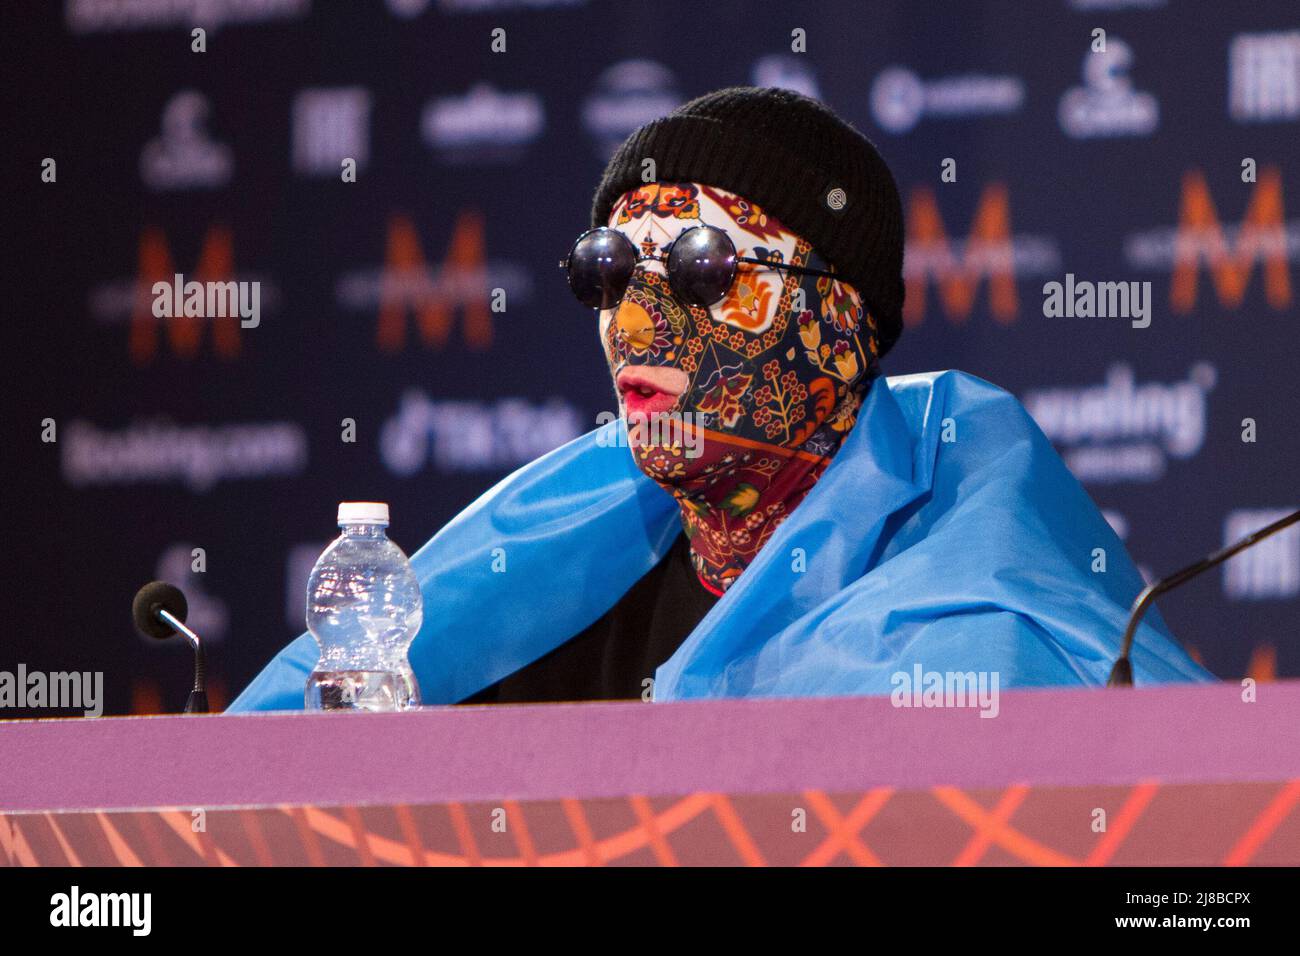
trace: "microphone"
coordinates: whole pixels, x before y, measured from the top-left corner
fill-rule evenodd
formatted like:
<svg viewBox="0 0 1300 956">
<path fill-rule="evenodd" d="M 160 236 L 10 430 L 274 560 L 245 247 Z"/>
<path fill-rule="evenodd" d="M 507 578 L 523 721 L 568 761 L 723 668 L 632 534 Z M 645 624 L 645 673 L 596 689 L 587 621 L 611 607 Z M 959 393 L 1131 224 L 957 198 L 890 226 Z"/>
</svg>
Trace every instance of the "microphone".
<svg viewBox="0 0 1300 956">
<path fill-rule="evenodd" d="M 1107 687 L 1133 686 L 1132 666 L 1129 658 L 1136 630 L 1144 614 L 1156 597 L 1171 590 L 1281 530 L 1300 521 L 1300 511 L 1296 511 L 1248 535 L 1237 542 L 1216 552 L 1181 570 L 1146 587 L 1138 596 L 1132 605 L 1130 617 L 1123 638 L 1121 652 L 1114 664 L 1107 683 Z"/>
<path fill-rule="evenodd" d="M 162 581 L 153 581 L 140 589 L 134 599 L 132 609 L 133 621 L 138 632 L 147 637 L 164 640 L 179 632 L 193 646 L 195 657 L 194 684 L 183 712 L 188 714 L 209 712 L 205 684 L 205 657 L 199 636 L 184 623 L 189 609 L 184 593 L 174 586 Z"/>
</svg>

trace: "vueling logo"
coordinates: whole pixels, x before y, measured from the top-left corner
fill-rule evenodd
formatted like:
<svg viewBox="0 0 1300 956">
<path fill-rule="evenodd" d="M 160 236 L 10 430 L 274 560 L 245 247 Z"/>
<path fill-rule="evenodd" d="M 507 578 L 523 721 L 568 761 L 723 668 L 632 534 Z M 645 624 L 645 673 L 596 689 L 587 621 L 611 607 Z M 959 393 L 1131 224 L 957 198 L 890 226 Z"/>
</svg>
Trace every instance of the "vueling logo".
<svg viewBox="0 0 1300 956">
<path fill-rule="evenodd" d="M 928 187 L 919 187 L 912 191 L 907 218 L 907 240 L 904 263 L 907 292 L 903 314 L 908 325 L 919 325 L 925 317 L 930 280 L 936 285 L 943 311 L 951 324 L 963 324 L 972 312 L 981 285 L 987 280 L 989 309 L 994 319 L 1005 326 L 1016 320 L 1018 311 L 1017 278 L 1052 274 L 1059 269 L 1060 254 L 1054 240 L 1040 236 L 1020 235 L 1012 233 L 1010 193 L 1003 183 L 990 183 L 983 188 L 966 240 L 950 240 L 934 191 Z"/>
</svg>

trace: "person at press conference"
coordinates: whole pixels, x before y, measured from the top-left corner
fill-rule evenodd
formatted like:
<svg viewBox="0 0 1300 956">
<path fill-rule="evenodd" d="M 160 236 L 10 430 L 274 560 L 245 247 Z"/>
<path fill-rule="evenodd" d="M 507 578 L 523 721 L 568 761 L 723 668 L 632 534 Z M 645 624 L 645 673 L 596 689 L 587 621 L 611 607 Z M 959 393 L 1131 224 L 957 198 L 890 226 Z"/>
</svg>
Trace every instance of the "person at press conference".
<svg viewBox="0 0 1300 956">
<path fill-rule="evenodd" d="M 613 156 L 595 193 L 590 222 L 561 264 L 578 302 L 591 309 L 619 401 L 620 417 L 512 473 L 453 519 L 413 556 L 425 613 L 409 654 L 424 704 L 892 693 L 897 673 L 970 671 L 996 673 L 1000 686 L 1104 685 L 1142 579 L 1104 518 L 1015 397 L 956 370 L 884 378 L 879 366 L 902 332 L 904 230 L 900 198 L 890 170 L 869 140 L 821 103 L 788 90 L 736 87 L 703 96 L 636 130 Z M 279 654 L 229 710 L 299 709 L 318 645 L 306 634 Z M 1131 658 L 1137 684 L 1212 679 L 1182 650 L 1154 611 L 1142 623 Z"/>
</svg>

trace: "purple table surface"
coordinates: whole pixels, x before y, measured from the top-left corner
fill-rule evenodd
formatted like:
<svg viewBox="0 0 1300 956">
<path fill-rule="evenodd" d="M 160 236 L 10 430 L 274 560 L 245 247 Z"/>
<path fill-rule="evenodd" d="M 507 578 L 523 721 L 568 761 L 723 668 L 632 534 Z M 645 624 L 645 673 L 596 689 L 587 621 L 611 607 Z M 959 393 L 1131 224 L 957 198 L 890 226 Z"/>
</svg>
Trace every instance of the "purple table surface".
<svg viewBox="0 0 1300 956">
<path fill-rule="evenodd" d="M 349 805 L 725 792 L 861 791 L 882 785 L 906 790 L 947 784 L 960 787 L 1120 785 L 1149 780 L 1173 783 L 1300 780 L 1300 681 L 1258 684 L 1258 701 L 1245 703 L 1238 683 L 1127 690 L 1031 690 L 1002 692 L 998 717 L 982 719 L 976 709 L 896 709 L 887 698 L 727 700 L 669 704 L 625 703 L 429 708 L 402 714 L 270 714 L 42 720 L 0 723 L 0 812 L 177 807 L 242 807 L 286 804 Z"/>
</svg>

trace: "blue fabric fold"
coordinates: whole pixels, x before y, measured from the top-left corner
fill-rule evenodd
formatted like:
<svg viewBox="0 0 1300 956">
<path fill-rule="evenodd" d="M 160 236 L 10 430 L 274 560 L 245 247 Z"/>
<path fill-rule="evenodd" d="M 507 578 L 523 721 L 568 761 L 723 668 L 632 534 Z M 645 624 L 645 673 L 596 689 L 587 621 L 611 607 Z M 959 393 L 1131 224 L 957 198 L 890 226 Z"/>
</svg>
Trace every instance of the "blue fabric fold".
<svg viewBox="0 0 1300 956">
<path fill-rule="evenodd" d="M 655 674 L 656 701 L 714 697 L 888 694 L 899 671 L 997 673 L 1000 687 L 1104 684 L 1134 598 L 1145 584 L 1116 535 L 1015 397 L 973 376 L 953 371 L 879 379 L 871 386 L 855 427 L 820 480 L 678 650 Z M 595 621 L 665 554 L 681 527 L 676 502 L 633 464 L 621 422 L 612 422 L 517 470 L 479 498 L 411 557 L 424 597 L 424 623 L 409 653 L 426 704 L 459 701 L 552 650 Z M 227 712 L 302 709 L 304 683 L 318 656 L 315 640 L 305 634 L 285 648 L 231 705 Z M 1180 648 L 1153 607 L 1138 632 L 1132 657 L 1137 684 L 1214 679 Z"/>
</svg>

